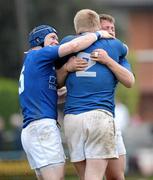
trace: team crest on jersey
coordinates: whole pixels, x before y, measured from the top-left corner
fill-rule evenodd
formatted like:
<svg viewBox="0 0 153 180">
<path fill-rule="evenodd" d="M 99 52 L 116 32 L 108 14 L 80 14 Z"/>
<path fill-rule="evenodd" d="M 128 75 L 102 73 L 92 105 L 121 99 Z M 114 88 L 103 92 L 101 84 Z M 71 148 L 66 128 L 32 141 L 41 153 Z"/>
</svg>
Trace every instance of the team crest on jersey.
<svg viewBox="0 0 153 180">
<path fill-rule="evenodd" d="M 49 89 L 56 90 L 57 90 L 57 84 L 56 77 L 54 76 L 49 76 Z"/>
</svg>

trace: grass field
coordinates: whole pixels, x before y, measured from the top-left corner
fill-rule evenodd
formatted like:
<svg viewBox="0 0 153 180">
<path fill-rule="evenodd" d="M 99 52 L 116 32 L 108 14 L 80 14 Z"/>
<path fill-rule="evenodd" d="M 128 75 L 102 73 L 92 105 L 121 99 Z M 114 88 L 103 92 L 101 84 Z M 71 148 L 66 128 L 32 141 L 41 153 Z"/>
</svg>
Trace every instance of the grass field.
<svg viewBox="0 0 153 180">
<path fill-rule="evenodd" d="M 9 177 L 11 176 L 6 176 L 4 177 L 0 177 L 0 180 L 36 180 L 36 177 L 34 176 L 15 176 Z M 148 177 L 134 176 L 129 176 L 131 177 L 126 177 L 126 180 L 153 180 L 153 175 L 152 177 Z M 70 175 L 72 176 L 67 176 L 66 175 L 65 180 L 78 180 L 80 179 L 76 176 Z"/>
</svg>

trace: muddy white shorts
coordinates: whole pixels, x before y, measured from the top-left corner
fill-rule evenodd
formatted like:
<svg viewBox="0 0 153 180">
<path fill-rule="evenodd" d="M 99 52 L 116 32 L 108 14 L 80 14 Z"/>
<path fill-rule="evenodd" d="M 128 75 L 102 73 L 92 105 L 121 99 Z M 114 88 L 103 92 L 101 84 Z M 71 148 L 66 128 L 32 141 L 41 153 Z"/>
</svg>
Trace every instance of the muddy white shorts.
<svg viewBox="0 0 153 180">
<path fill-rule="evenodd" d="M 65 162 L 65 155 L 63 149 L 59 130 L 56 124 L 56 121 L 52 119 L 43 119 L 35 121 L 34 121 L 30 123 L 27 127 L 22 130 L 21 137 L 22 144 L 27 156 L 30 165 L 32 169 L 35 169 L 43 167 L 49 165 L 55 165 L 60 164 Z"/>
<path fill-rule="evenodd" d="M 116 151 L 116 136 L 115 129 L 114 120 L 112 116 L 109 112 L 101 110 L 93 110 L 87 112 L 75 115 L 73 114 L 69 114 L 65 115 L 64 120 L 64 128 L 65 136 L 69 151 L 71 160 L 72 162 L 76 162 L 81 161 L 87 159 L 99 159 L 114 158 L 118 157 L 118 153 Z"/>
<path fill-rule="evenodd" d="M 122 135 L 121 130 L 116 130 L 116 149 L 118 153 L 118 155 L 125 155 L 126 153 L 125 145 L 123 139 Z"/>
</svg>

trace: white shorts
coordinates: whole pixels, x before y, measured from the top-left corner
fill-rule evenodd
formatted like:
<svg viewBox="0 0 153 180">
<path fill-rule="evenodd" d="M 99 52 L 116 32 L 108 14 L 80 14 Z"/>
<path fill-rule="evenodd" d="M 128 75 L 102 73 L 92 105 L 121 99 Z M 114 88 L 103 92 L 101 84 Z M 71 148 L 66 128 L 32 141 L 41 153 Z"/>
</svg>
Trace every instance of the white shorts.
<svg viewBox="0 0 153 180">
<path fill-rule="evenodd" d="M 72 162 L 76 162 L 81 161 L 87 159 L 99 159 L 114 158 L 118 157 L 118 153 L 116 151 L 116 138 L 114 121 L 112 116 L 110 115 L 111 113 L 105 111 L 99 110 L 94 110 L 76 115 L 70 114 L 65 115 L 64 120 L 64 127 L 66 142 L 67 142 L 71 160 Z"/>
<path fill-rule="evenodd" d="M 56 120 L 50 119 L 42 119 L 40 120 L 34 121 L 30 123 L 27 127 L 22 130 L 21 137 L 22 144 L 27 156 L 30 165 L 32 169 L 35 169 L 43 167 L 49 165 L 57 165 L 65 162 L 65 156 L 64 151 L 62 145 L 60 134 L 59 130 L 56 124 Z"/>
<path fill-rule="evenodd" d="M 116 145 L 116 149 L 118 153 L 118 155 L 125 155 L 126 153 L 126 151 L 123 139 L 122 135 L 121 130 L 116 130 L 116 139 L 117 137 L 116 142 L 117 140 Z"/>
</svg>

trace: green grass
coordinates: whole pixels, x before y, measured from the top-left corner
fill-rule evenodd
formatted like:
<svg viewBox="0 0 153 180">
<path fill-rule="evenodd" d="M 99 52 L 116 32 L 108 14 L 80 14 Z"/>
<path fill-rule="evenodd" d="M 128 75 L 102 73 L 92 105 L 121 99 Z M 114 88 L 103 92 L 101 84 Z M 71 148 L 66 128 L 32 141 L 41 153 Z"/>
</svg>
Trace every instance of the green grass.
<svg viewBox="0 0 153 180">
<path fill-rule="evenodd" d="M 66 175 L 65 180 L 78 180 L 80 179 L 76 176 L 67 176 Z"/>
<path fill-rule="evenodd" d="M 0 180 L 36 180 L 36 179 L 35 175 L 31 176 L 11 176 L 13 177 L 9 176 L 7 176 L 3 177 L 5 176 L 0 176 Z M 126 180 L 153 180 L 153 175 L 152 177 L 148 177 L 136 176 L 137 175 L 134 176 L 126 177 Z M 65 180 L 78 180 L 80 179 L 76 176 L 70 175 L 68 176 L 67 177 L 66 175 Z"/>
<path fill-rule="evenodd" d="M 148 177 L 136 176 L 129 176 L 131 177 L 126 177 L 126 180 L 153 180 L 153 175 L 152 177 Z M 65 180 L 78 180 L 80 179 L 76 176 L 67 176 L 66 175 Z"/>
</svg>

